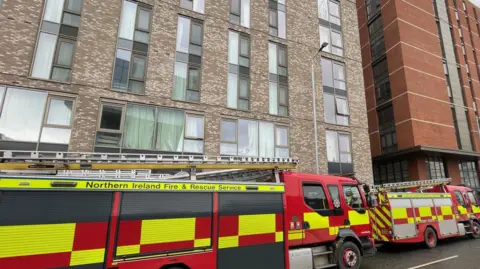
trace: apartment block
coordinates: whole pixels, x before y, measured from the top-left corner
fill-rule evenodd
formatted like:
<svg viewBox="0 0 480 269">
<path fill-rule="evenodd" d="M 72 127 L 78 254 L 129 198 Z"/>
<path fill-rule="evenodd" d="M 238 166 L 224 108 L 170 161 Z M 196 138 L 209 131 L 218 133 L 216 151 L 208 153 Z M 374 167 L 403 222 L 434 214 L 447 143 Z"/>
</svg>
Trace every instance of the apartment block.
<svg viewBox="0 0 480 269">
<path fill-rule="evenodd" d="M 0 9 L 0 150 L 90 151 L 118 153 L 193 154 L 257 157 L 292 157 L 300 159 L 300 171 L 353 175 L 366 183 L 373 179 L 367 124 L 356 4 L 352 1 L 322 0 L 295 1 L 291 0 L 138 0 L 35 0 L 2 0 Z M 323 42 L 329 42 L 320 54 L 316 54 Z M 319 135 L 315 143 L 314 121 Z M 315 144 L 318 144 L 318 164 L 316 158 Z M 312 65 L 314 88 L 312 92 Z"/>
<path fill-rule="evenodd" d="M 368 119 L 375 182 L 380 183 L 441 178 L 448 177 L 452 178 L 454 184 L 464 184 L 480 191 L 480 185 L 478 176 L 480 149 L 479 131 L 480 73 L 480 28 L 479 23 L 480 9 L 469 1 L 453 0 L 416 1 L 410 0 L 357 0 L 357 10 L 359 25 Z"/>
</svg>

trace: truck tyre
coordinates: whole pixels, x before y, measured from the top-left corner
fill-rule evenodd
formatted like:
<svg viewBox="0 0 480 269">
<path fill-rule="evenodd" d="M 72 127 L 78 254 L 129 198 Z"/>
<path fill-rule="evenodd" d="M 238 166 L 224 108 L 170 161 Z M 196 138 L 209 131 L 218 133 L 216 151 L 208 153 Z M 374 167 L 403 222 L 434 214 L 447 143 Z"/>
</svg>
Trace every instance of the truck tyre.
<svg viewBox="0 0 480 269">
<path fill-rule="evenodd" d="M 429 227 L 425 229 L 424 234 L 424 245 L 428 248 L 435 248 L 437 244 L 438 239 L 436 234 L 434 230 L 430 227 Z"/>
<path fill-rule="evenodd" d="M 345 241 L 340 247 L 337 251 L 336 257 L 338 266 L 339 269 L 359 269 L 362 261 L 362 257 L 359 249 L 357 245 L 354 243 L 350 241 Z"/>
<path fill-rule="evenodd" d="M 480 224 L 478 222 L 474 221 L 472 223 L 472 230 L 471 228 L 472 234 L 469 234 L 469 237 L 473 239 L 480 239 Z"/>
</svg>

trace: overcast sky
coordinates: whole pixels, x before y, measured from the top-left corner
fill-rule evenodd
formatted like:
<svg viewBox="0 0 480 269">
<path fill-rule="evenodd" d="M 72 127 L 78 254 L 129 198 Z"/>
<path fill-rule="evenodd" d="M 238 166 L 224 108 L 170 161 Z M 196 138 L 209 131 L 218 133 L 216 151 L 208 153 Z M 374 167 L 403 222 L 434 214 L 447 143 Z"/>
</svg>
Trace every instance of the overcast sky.
<svg viewBox="0 0 480 269">
<path fill-rule="evenodd" d="M 479 8 L 480 6 L 480 0 L 469 0 L 473 3 L 475 3 Z"/>
</svg>

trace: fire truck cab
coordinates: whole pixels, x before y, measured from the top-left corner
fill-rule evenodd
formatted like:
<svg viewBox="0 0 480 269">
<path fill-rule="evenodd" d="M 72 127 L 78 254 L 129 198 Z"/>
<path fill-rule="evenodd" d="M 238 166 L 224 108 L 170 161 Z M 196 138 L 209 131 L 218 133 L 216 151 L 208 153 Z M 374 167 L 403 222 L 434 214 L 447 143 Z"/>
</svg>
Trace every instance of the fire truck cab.
<svg viewBox="0 0 480 269">
<path fill-rule="evenodd" d="M 333 267 L 337 264 L 338 268 L 359 268 L 363 256 L 373 256 L 376 250 L 372 238 L 368 207 L 361 185 L 357 181 L 350 178 L 333 176 L 295 173 L 286 172 L 281 175 L 281 181 L 285 183 L 287 208 L 286 215 L 286 224 L 288 228 L 288 243 L 290 251 L 290 262 L 291 268 L 326 268 Z M 312 259 L 315 264 L 311 267 Z"/>
</svg>

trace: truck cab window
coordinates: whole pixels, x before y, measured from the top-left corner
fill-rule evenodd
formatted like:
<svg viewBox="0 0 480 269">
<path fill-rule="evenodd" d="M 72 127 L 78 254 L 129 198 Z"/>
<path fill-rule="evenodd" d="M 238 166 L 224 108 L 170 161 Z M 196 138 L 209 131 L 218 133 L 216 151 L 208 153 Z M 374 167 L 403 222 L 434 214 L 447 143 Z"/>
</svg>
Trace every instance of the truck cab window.
<svg viewBox="0 0 480 269">
<path fill-rule="evenodd" d="M 468 192 L 467 194 L 471 204 L 473 205 L 477 205 L 479 204 L 476 199 L 474 194 L 472 193 L 474 192 Z"/>
<path fill-rule="evenodd" d="M 346 204 L 352 208 L 356 209 L 365 208 L 365 206 L 361 197 L 360 190 L 359 192 L 358 186 L 352 185 L 343 185 L 343 189 L 344 197 Z"/>
<path fill-rule="evenodd" d="M 454 191 L 455 196 L 457 201 L 458 201 L 460 205 L 465 206 L 466 204 L 460 191 Z"/>
<path fill-rule="evenodd" d="M 320 185 L 304 185 L 303 188 L 304 200 L 307 205 L 315 210 L 322 210 L 327 209 L 329 208 L 328 201 L 325 195 L 324 188 Z"/>
<path fill-rule="evenodd" d="M 335 201 L 340 201 L 339 189 L 338 186 L 333 185 L 329 185 L 328 188 L 333 204 L 334 202 L 334 207 L 336 207 L 335 205 Z"/>
</svg>

